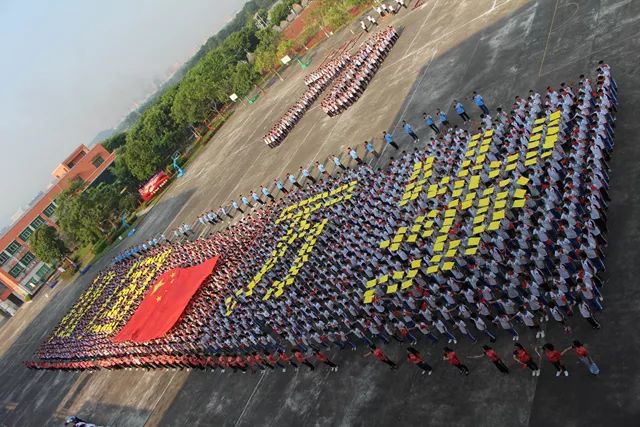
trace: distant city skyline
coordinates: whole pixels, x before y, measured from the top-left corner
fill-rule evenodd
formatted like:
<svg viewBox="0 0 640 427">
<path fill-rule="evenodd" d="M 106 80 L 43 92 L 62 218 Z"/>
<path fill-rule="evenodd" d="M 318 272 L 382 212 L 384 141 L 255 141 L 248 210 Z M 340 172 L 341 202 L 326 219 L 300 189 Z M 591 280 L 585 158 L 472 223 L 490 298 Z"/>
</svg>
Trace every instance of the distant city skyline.
<svg viewBox="0 0 640 427">
<path fill-rule="evenodd" d="M 189 0 L 182 2 L 166 0 L 127 2 L 123 0 L 100 3 L 65 0 L 57 2 L 8 0 L 0 3 L 0 66 L 4 92 L 0 100 L 0 147 L 3 153 L 3 161 L 0 170 L 0 193 L 4 201 L 0 208 L 0 229 L 11 223 L 11 217 L 31 202 L 53 179 L 51 172 L 70 153 L 81 144 L 89 144 L 100 132 L 116 126 L 132 111 L 151 95 L 189 59 L 193 56 L 205 41 L 214 34 L 241 9 L 245 0 Z"/>
</svg>

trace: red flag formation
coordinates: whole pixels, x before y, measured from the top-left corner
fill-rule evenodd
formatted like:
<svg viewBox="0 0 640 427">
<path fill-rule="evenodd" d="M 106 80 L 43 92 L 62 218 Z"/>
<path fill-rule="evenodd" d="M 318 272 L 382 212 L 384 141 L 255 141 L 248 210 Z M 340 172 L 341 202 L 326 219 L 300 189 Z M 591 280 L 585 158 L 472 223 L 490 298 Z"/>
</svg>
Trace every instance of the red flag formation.
<svg viewBox="0 0 640 427">
<path fill-rule="evenodd" d="M 200 264 L 187 268 L 176 268 L 163 273 L 156 281 L 136 311 L 119 333 L 112 339 L 116 342 L 128 341 L 145 342 L 163 336 L 172 328 L 186 307 L 191 298 L 214 269 L 220 257 L 216 256 Z"/>
</svg>

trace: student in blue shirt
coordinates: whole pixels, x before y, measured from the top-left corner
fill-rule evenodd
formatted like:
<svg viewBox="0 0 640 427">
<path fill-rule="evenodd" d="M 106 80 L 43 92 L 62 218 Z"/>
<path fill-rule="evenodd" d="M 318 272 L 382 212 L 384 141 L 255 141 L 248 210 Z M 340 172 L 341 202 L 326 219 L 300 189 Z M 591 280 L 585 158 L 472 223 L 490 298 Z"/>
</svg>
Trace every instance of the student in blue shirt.
<svg viewBox="0 0 640 427">
<path fill-rule="evenodd" d="M 447 113 L 445 113 L 439 109 L 437 110 L 437 114 L 442 125 L 443 126 L 448 126 L 449 124 L 448 118 L 446 114 Z"/>
<path fill-rule="evenodd" d="M 486 105 L 482 96 L 476 92 L 474 90 L 473 95 L 473 100 L 476 105 L 482 110 L 484 114 L 490 114 L 490 112 Z"/>
<path fill-rule="evenodd" d="M 466 112 L 463 106 L 459 101 L 455 100 L 453 102 L 454 104 L 454 108 L 457 114 L 462 118 L 465 123 L 470 119 L 469 115 Z"/>
<path fill-rule="evenodd" d="M 377 151 L 376 151 L 372 141 L 365 141 L 364 144 L 364 146 L 366 150 L 366 152 L 371 154 L 375 157 L 379 156 L 378 155 Z"/>
<path fill-rule="evenodd" d="M 258 194 L 254 191 L 252 191 L 251 196 L 254 201 L 260 203 L 260 204 L 264 204 L 264 201 L 261 200 Z"/>
<path fill-rule="evenodd" d="M 317 161 L 316 160 L 315 164 L 320 173 L 324 175 L 328 175 L 328 173 L 324 164 L 320 163 Z"/>
<path fill-rule="evenodd" d="M 234 199 L 231 204 L 234 209 L 239 212 L 244 213 L 244 212 L 240 207 L 236 201 Z"/>
<path fill-rule="evenodd" d="M 248 207 L 252 207 L 252 205 L 247 197 L 240 195 L 239 197 L 244 205 Z"/>
<path fill-rule="evenodd" d="M 299 169 L 302 176 L 311 182 L 314 183 L 316 182 L 315 178 L 311 176 L 309 170 L 300 166 L 300 168 Z"/>
<path fill-rule="evenodd" d="M 343 165 L 342 164 L 340 160 L 337 156 L 333 156 L 333 161 L 336 167 L 340 168 L 341 169 L 346 170 L 346 167 Z"/>
<path fill-rule="evenodd" d="M 261 186 L 261 191 L 264 196 L 272 200 L 275 200 L 273 196 L 267 188 L 263 186 Z"/>
<path fill-rule="evenodd" d="M 413 140 L 415 142 L 419 142 L 419 138 L 415 133 L 411 125 L 405 121 L 403 121 L 402 124 L 403 124 L 403 128 L 406 134 L 410 136 Z"/>
<path fill-rule="evenodd" d="M 399 149 L 399 147 L 394 141 L 392 135 L 388 133 L 385 131 L 383 131 L 383 138 L 387 144 L 392 146 L 396 149 Z"/>
<path fill-rule="evenodd" d="M 290 173 L 288 178 L 290 183 L 294 186 L 300 188 L 302 188 L 300 184 L 297 181 L 297 177 Z"/>
<path fill-rule="evenodd" d="M 281 180 L 275 179 L 274 182 L 276 186 L 277 189 L 283 193 L 287 195 L 288 191 L 285 187 L 283 182 Z"/>
<path fill-rule="evenodd" d="M 431 128 L 434 132 L 439 133 L 439 129 L 435 124 L 432 116 L 427 114 L 426 112 L 424 113 L 423 114 L 423 118 L 425 122 L 425 124 Z"/>
<path fill-rule="evenodd" d="M 354 160 L 358 163 L 356 164 L 361 164 L 363 163 L 361 159 L 359 157 L 356 150 L 351 148 L 352 147 L 348 147 L 347 150 L 352 160 Z"/>
</svg>

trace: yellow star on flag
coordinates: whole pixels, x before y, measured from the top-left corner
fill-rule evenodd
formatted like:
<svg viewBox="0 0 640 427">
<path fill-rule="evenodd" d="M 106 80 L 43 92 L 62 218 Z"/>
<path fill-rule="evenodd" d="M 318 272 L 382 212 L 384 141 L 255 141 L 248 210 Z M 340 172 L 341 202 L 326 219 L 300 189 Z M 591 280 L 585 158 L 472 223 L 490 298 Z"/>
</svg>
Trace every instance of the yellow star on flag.
<svg viewBox="0 0 640 427">
<path fill-rule="evenodd" d="M 158 289 L 164 285 L 165 284 L 164 280 L 161 279 L 159 282 L 154 285 L 152 293 L 153 294 L 158 291 Z"/>
</svg>

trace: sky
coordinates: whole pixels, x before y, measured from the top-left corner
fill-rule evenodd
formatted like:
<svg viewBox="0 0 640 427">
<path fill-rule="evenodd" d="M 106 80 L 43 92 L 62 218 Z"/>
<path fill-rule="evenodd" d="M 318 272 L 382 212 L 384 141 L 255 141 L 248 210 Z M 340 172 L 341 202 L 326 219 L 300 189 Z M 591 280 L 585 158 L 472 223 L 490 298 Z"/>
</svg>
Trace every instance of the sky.
<svg viewBox="0 0 640 427">
<path fill-rule="evenodd" d="M 154 92 L 154 88 L 166 79 L 186 61 L 242 7 L 244 0 L 55 0 L 0 0 L 0 227 L 7 225 L 18 208 L 26 204 L 53 179 L 50 172 L 80 144 L 88 144 L 100 131 L 116 126 L 132 107 Z"/>
</svg>

